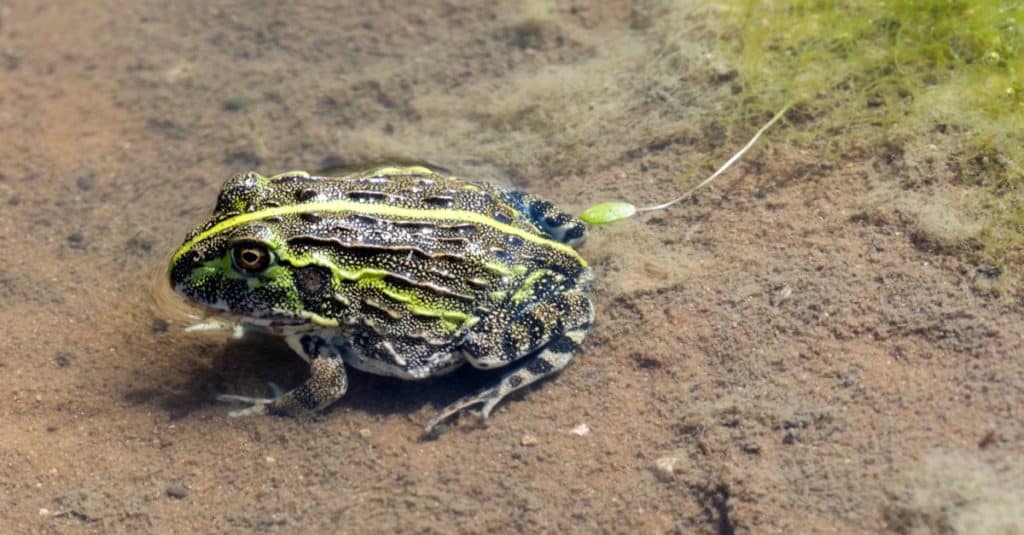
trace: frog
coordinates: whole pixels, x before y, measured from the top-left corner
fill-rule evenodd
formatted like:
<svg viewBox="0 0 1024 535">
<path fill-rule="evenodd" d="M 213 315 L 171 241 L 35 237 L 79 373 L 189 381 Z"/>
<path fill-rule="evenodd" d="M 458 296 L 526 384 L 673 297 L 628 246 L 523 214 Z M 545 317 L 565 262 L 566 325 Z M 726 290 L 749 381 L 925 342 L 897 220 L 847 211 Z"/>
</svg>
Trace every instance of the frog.
<svg viewBox="0 0 1024 535">
<path fill-rule="evenodd" d="M 309 365 L 309 378 L 288 392 L 277 389 L 267 398 L 222 393 L 217 400 L 242 405 L 229 416 L 277 415 L 299 417 L 320 414 L 346 394 L 349 367 L 373 374 L 414 381 L 440 377 L 466 365 L 481 370 L 501 369 L 487 386 L 446 406 L 422 427 L 429 436 L 455 416 L 477 406 L 481 422 L 510 394 L 562 371 L 573 361 L 595 318 L 591 294 L 592 268 L 578 251 L 588 232 L 585 223 L 538 196 L 484 181 L 459 178 L 449 172 L 422 165 L 382 165 L 327 177 L 296 170 L 267 177 L 251 170 L 231 177 L 221 186 L 211 218 L 188 234 L 169 262 L 166 274 L 174 291 L 188 301 L 245 328 L 278 336 Z"/>
</svg>

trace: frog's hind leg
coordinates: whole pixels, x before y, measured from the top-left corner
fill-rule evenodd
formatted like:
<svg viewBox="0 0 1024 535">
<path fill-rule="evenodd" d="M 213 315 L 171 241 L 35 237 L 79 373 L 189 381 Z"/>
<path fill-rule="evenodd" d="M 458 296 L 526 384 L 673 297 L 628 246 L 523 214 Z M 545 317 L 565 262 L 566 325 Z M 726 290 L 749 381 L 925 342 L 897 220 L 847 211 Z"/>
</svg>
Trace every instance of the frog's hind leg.
<svg viewBox="0 0 1024 535">
<path fill-rule="evenodd" d="M 523 355 L 523 347 L 539 348 L 532 351 L 526 350 L 522 365 L 503 376 L 496 385 L 452 403 L 427 423 L 423 431 L 429 435 L 437 424 L 471 406 L 481 405 L 480 417 L 486 419 L 498 403 L 510 394 L 541 379 L 558 373 L 570 363 L 579 349 L 579 345 L 589 330 L 593 319 L 593 309 L 590 301 L 583 292 L 575 291 L 563 295 L 558 299 L 543 301 L 506 325 L 499 325 L 496 330 L 504 330 L 507 336 L 494 338 L 490 336 L 479 337 L 485 340 L 502 340 L 498 345 L 468 343 L 465 348 L 469 362 L 477 368 L 491 368 L 507 364 Z"/>
<path fill-rule="evenodd" d="M 302 384 L 287 392 L 281 393 L 275 390 L 274 397 L 262 398 L 233 395 L 221 395 L 217 397 L 218 401 L 248 403 L 249 407 L 233 411 L 228 415 L 235 417 L 269 414 L 276 415 L 297 416 L 313 414 L 324 409 L 342 397 L 347 392 L 347 376 L 341 354 L 338 349 L 327 343 L 319 336 L 305 334 L 287 338 L 289 345 L 310 364 L 310 377 Z"/>
</svg>

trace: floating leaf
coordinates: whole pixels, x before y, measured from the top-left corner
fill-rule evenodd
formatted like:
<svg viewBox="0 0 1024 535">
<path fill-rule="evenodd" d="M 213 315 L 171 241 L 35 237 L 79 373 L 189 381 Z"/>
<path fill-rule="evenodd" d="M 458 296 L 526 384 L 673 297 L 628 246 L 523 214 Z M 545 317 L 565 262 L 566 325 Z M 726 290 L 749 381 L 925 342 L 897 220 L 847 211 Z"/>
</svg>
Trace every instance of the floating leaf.
<svg viewBox="0 0 1024 535">
<path fill-rule="evenodd" d="M 629 203 L 622 201 L 608 201 L 593 205 L 586 209 L 580 216 L 582 220 L 589 224 L 597 225 L 610 223 L 631 217 L 637 212 L 636 207 Z"/>
</svg>

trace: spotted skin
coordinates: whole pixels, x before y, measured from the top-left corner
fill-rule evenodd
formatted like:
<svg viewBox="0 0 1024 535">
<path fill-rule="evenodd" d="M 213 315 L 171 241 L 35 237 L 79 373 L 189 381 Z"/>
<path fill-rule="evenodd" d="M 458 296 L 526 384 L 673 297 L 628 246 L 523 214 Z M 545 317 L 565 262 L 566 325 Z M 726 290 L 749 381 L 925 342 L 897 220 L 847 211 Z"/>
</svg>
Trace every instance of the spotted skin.
<svg viewBox="0 0 1024 535">
<path fill-rule="evenodd" d="M 477 333 L 467 343 L 470 364 L 478 368 L 489 368 L 506 365 L 521 358 L 524 362 L 516 369 L 504 375 L 496 385 L 452 403 L 432 419 L 425 427 L 425 432 L 432 433 L 436 426 L 453 415 L 471 406 L 481 405 L 480 415 L 485 420 L 499 402 L 513 392 L 544 378 L 558 373 L 570 363 L 579 349 L 579 345 L 590 328 L 594 317 L 592 303 L 582 292 L 572 292 L 538 304 L 520 312 L 521 317 L 531 317 L 530 321 L 541 326 L 539 331 L 512 329 L 518 324 L 516 318 L 504 324 L 513 334 L 504 338 L 500 347 L 488 343 Z M 490 329 L 485 335 L 494 334 Z"/>
<path fill-rule="evenodd" d="M 420 166 L 377 168 L 340 177 L 316 177 L 300 171 L 267 177 L 251 172 L 234 176 L 224 184 L 211 219 L 191 233 L 173 257 L 167 272 L 174 290 L 197 303 L 282 337 L 310 366 L 310 378 L 293 390 L 267 398 L 224 395 L 220 400 L 250 404 L 232 416 L 261 414 L 300 415 L 321 412 L 343 396 L 347 388 L 347 365 L 371 373 L 415 380 L 443 375 L 465 364 L 482 369 L 510 368 L 495 385 L 452 404 L 427 424 L 426 431 L 463 410 L 478 404 L 485 419 L 508 394 L 564 369 L 574 357 L 594 318 L 589 295 L 591 269 L 575 249 L 585 239 L 585 224 L 533 195 L 451 177 Z"/>
</svg>

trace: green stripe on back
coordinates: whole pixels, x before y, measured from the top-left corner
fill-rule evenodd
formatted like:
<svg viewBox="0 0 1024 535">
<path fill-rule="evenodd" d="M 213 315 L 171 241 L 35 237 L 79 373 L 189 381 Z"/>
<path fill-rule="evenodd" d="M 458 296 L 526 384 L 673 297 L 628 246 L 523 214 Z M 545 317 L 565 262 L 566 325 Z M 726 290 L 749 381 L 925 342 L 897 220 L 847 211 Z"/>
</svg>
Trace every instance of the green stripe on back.
<svg viewBox="0 0 1024 535">
<path fill-rule="evenodd" d="M 342 200 L 320 202 L 274 207 L 234 216 L 218 223 L 185 243 L 175 254 L 172 259 L 172 264 L 178 260 L 197 243 L 211 236 L 236 226 L 270 217 L 296 214 L 306 212 L 349 212 L 363 214 L 415 219 L 467 221 L 491 227 L 503 233 L 517 236 L 527 241 L 556 249 L 577 260 L 585 268 L 587 263 L 578 252 L 569 245 L 542 237 L 507 224 L 502 223 L 477 212 L 457 210 L 436 209 L 432 210 L 376 204 L 371 204 Z"/>
</svg>

